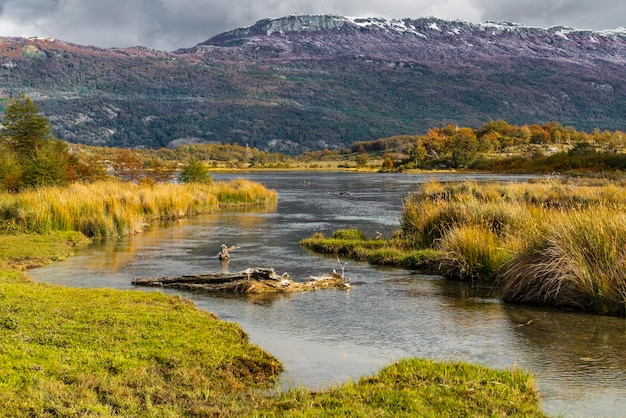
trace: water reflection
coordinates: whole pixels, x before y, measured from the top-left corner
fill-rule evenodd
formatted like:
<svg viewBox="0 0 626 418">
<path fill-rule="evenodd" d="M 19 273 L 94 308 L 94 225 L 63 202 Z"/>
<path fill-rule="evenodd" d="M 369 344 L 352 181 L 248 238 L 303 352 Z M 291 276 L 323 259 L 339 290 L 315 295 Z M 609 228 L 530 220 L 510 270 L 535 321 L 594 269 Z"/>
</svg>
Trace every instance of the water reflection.
<svg viewBox="0 0 626 418">
<path fill-rule="evenodd" d="M 623 348 L 626 341 L 626 332 L 624 320 L 615 318 L 601 318 L 575 313 L 552 312 L 543 310 L 537 311 L 524 308 L 507 307 L 505 311 L 512 323 L 516 334 L 528 345 L 532 347 L 532 352 L 545 353 L 539 361 L 545 362 L 544 366 L 556 370 L 564 370 L 563 375 L 577 380 L 582 378 L 609 382 L 616 378 L 626 381 L 626 359 L 623 355 Z"/>
<path fill-rule="evenodd" d="M 626 357 L 623 352 L 626 335 L 626 320 L 502 304 L 489 288 L 478 288 L 400 269 L 379 268 L 349 260 L 345 270 L 355 288 L 349 292 L 329 290 L 299 294 L 240 296 L 174 292 L 191 299 L 201 308 L 242 325 L 252 341 L 278 357 L 287 368 L 283 383 L 320 388 L 375 372 L 379 368 L 402 357 L 416 356 L 443 360 L 456 359 L 507 369 L 522 367 L 536 376 L 545 411 L 553 415 L 563 412 L 569 416 L 621 416 L 626 409 Z M 341 268 L 336 258 L 320 256 L 300 247 L 298 241 L 317 231 L 328 233 L 340 228 L 359 228 L 372 237 L 377 230 L 388 234 L 399 226 L 401 203 L 408 193 L 434 176 L 365 175 L 291 172 L 287 173 L 248 173 L 247 177 L 279 191 L 279 204 L 260 210 L 247 208 L 155 226 L 144 234 L 96 243 L 68 261 L 33 271 L 31 275 L 35 280 L 76 286 L 130 288 L 132 277 L 165 276 L 186 273 L 213 273 L 221 269 L 217 254 L 222 243 L 241 247 L 233 252 L 228 269 L 238 271 L 252 266 L 276 268 L 277 273 L 288 272 L 296 281 Z M 518 178 L 495 176 L 499 181 L 514 181 Z M 460 176 L 440 176 L 438 180 L 454 180 Z M 216 174 L 215 179 L 230 177 Z"/>
</svg>

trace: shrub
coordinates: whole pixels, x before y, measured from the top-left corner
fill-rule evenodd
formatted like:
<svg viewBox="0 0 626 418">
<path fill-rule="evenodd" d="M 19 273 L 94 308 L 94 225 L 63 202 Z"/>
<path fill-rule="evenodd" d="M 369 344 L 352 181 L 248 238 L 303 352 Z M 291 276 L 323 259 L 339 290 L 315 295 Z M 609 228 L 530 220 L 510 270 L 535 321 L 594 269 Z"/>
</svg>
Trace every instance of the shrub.
<svg viewBox="0 0 626 418">
<path fill-rule="evenodd" d="M 198 159 L 192 158 L 183 168 L 179 176 L 179 180 L 184 183 L 189 183 L 193 182 L 197 183 L 210 184 L 212 183 L 212 177 L 206 164 Z"/>
<path fill-rule="evenodd" d="M 22 188 L 23 186 L 22 172 L 21 165 L 17 156 L 12 150 L 0 147 L 0 190 L 16 191 Z"/>
<path fill-rule="evenodd" d="M 0 152 L 6 155 L 0 159 L 0 180 L 5 190 L 16 191 L 24 187 L 30 187 L 60 185 L 66 185 L 68 181 L 68 170 L 69 154 L 67 145 L 52 136 L 50 123 L 39 111 L 36 105 L 28 98 L 23 96 L 19 99 L 14 99 L 6 109 L 0 133 Z"/>
<path fill-rule="evenodd" d="M 367 239 L 364 233 L 357 229 L 341 229 L 334 232 L 331 238 L 335 239 L 348 240 L 363 240 Z"/>
</svg>

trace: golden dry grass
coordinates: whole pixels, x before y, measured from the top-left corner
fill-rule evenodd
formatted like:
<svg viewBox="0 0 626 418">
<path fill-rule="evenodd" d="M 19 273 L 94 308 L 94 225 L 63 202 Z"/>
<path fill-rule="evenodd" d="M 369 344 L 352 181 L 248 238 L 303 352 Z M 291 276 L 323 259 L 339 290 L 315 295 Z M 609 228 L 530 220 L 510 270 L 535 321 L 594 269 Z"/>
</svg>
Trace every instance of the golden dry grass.
<svg viewBox="0 0 626 418">
<path fill-rule="evenodd" d="M 403 215 L 403 232 L 407 239 L 420 245 L 434 247 L 442 250 L 444 267 L 452 276 L 462 279 L 483 279 L 498 280 L 503 286 L 503 298 L 507 301 L 572 307 L 605 314 L 626 316 L 626 189 L 621 185 L 609 182 L 582 183 L 575 181 L 548 180 L 543 182 L 506 184 L 485 184 L 466 182 L 450 184 L 428 183 L 406 200 Z"/>
<path fill-rule="evenodd" d="M 149 222 L 160 219 L 174 219 L 201 213 L 216 212 L 222 205 L 244 205 L 259 204 L 276 201 L 276 193 L 259 184 L 244 180 L 234 180 L 226 183 L 222 182 L 209 185 L 195 183 L 143 185 L 116 181 L 104 181 L 91 184 L 76 183 L 66 188 L 49 187 L 24 192 L 18 194 L 0 193 L 0 228 L 5 232 L 19 231 L 40 233 L 70 230 L 79 231 L 90 237 L 103 236 L 116 236 L 137 233 L 144 229 Z"/>
</svg>

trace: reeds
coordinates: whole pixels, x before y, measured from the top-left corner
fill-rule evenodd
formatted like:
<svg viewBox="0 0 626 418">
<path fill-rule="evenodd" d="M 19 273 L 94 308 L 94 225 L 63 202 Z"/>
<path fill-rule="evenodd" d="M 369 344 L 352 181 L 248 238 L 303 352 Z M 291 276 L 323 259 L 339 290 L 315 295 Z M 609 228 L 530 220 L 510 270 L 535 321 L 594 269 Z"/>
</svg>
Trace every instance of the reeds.
<svg viewBox="0 0 626 418">
<path fill-rule="evenodd" d="M 217 198 L 221 206 L 234 205 L 240 205 L 244 204 L 251 205 L 273 202 L 277 200 L 277 192 L 266 189 L 263 185 L 243 179 L 235 179 L 228 182 L 221 182 L 213 184 L 211 191 Z"/>
<path fill-rule="evenodd" d="M 518 184 L 482 184 L 467 182 L 451 184 L 429 183 L 406 200 L 402 220 L 405 239 L 421 245 L 439 249 L 442 253 L 444 271 L 447 275 L 465 280 L 485 279 L 502 284 L 504 301 L 534 303 L 572 307 L 605 314 L 626 316 L 626 193 L 626 189 L 614 183 L 582 184 L 552 180 L 542 182 Z"/>
<path fill-rule="evenodd" d="M 503 240 L 493 232 L 486 228 L 474 225 L 451 228 L 438 242 L 438 246 L 442 251 L 446 266 L 449 270 L 448 273 L 463 280 L 486 279 L 494 279 L 504 264 L 512 258 L 511 254 L 504 246 Z"/>
<path fill-rule="evenodd" d="M 160 219 L 174 219 L 201 213 L 216 212 L 221 205 L 242 205 L 259 204 L 276 200 L 276 193 L 259 184 L 243 180 L 234 180 L 230 182 L 205 185 L 196 183 L 182 184 L 162 184 L 141 186 L 133 183 L 114 181 L 106 181 L 89 184 L 76 183 L 66 188 L 51 187 L 38 189 L 17 194 L 0 193 L 0 227 L 6 232 L 16 231 L 42 233 L 53 231 L 79 231 L 90 237 L 103 236 L 117 236 L 137 233 L 144 229 L 149 222 Z"/>
</svg>

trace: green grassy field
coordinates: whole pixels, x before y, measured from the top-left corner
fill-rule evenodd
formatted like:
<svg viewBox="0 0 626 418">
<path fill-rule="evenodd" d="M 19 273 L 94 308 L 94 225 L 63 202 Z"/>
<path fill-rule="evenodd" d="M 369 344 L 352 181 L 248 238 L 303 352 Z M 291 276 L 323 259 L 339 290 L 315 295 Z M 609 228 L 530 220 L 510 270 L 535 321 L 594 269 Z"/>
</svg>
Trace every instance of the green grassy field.
<svg viewBox="0 0 626 418">
<path fill-rule="evenodd" d="M 36 284 L 1 284 L 0 289 L 0 409 L 5 416 L 171 416 L 224 414 L 239 409 L 239 394 L 269 387 L 282 368 L 278 361 L 251 344 L 238 325 L 221 321 L 185 300 L 153 292 L 77 289 Z"/>
</svg>

